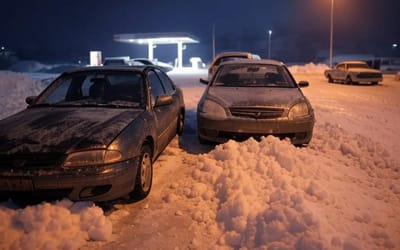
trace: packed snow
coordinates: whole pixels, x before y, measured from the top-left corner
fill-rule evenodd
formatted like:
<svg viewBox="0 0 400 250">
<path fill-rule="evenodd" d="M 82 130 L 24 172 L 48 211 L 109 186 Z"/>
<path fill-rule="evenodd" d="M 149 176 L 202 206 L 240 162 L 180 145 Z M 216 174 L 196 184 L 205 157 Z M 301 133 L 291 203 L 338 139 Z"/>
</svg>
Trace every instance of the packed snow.
<svg viewBox="0 0 400 250">
<path fill-rule="evenodd" d="M 289 67 L 297 81 L 308 80 L 311 86 L 302 89 L 313 105 L 317 120 L 312 141 L 307 147 L 295 147 L 286 140 L 281 140 L 270 136 L 258 141 L 252 139 L 242 142 L 231 141 L 213 147 L 198 144 L 196 134 L 196 105 L 205 87 L 197 79 L 208 76 L 206 71 L 173 71 L 168 74 L 183 89 L 186 106 L 186 121 L 184 133 L 174 139 L 154 164 L 154 179 L 151 194 L 145 200 L 128 203 L 121 201 L 104 210 L 90 202 L 72 202 L 66 199 L 58 201 L 20 208 L 11 201 L 0 203 L 0 249 L 7 249 L 168 249 L 400 249 L 400 130 L 400 82 L 392 75 L 385 75 L 383 82 L 376 86 L 328 84 L 322 73 L 326 65 L 307 64 Z M 25 108 L 24 97 L 37 94 L 49 82 L 22 73 L 0 72 L 0 119 Z"/>
</svg>

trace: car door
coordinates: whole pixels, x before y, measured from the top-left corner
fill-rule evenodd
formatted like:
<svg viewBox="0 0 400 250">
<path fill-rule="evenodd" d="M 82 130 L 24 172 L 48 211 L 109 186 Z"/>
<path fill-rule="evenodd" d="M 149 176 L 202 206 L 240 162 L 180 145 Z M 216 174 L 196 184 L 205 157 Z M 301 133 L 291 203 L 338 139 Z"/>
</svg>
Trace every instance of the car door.
<svg viewBox="0 0 400 250">
<path fill-rule="evenodd" d="M 334 76 L 334 79 L 343 80 L 345 80 L 346 76 L 346 65 L 344 64 L 338 64 L 336 68 L 338 70 L 334 71 L 336 72 L 336 76 Z"/>
<path fill-rule="evenodd" d="M 158 151 L 163 149 L 175 135 L 174 130 L 176 127 L 175 123 L 173 123 L 176 119 L 175 110 L 175 106 L 174 100 L 172 103 L 159 106 L 156 106 L 156 100 L 161 96 L 165 95 L 169 95 L 172 93 L 167 93 L 160 76 L 156 72 L 156 70 L 151 70 L 147 72 L 148 76 L 149 82 L 151 89 L 151 104 L 154 117 L 156 123 L 157 139 L 157 147 Z"/>
</svg>

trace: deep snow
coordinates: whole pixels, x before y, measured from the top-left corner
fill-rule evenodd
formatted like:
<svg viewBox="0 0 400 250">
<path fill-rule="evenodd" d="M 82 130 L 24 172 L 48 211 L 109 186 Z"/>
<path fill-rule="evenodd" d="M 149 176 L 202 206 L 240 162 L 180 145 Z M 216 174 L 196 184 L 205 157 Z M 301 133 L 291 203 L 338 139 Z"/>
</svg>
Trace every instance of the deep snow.
<svg viewBox="0 0 400 250">
<path fill-rule="evenodd" d="M 400 121 L 400 82 L 395 80 L 393 75 L 387 75 L 379 86 L 353 86 L 327 83 L 322 73 L 326 66 L 311 64 L 289 68 L 297 80 L 309 80 L 310 87 L 302 89 L 313 105 L 317 119 L 313 138 L 309 146 L 300 148 L 272 137 L 268 137 L 259 142 L 250 139 L 241 143 L 232 141 L 213 147 L 198 144 L 195 133 L 196 127 L 195 115 L 197 103 L 205 86 L 198 83 L 198 78 L 206 76 L 206 72 L 170 72 L 169 74 L 184 91 L 187 114 L 184 134 L 170 144 L 154 165 L 155 170 L 153 188 L 149 197 L 142 201 L 128 204 L 118 203 L 104 214 L 100 208 L 89 202 L 73 203 L 67 200 L 51 203 L 46 203 L 21 209 L 11 202 L 0 204 L 0 249 L 52 249 L 56 248 L 71 249 L 116 249 L 295 249 L 400 249 L 400 132 L 398 128 Z M 0 119 L 25 107 L 24 100 L 26 96 L 38 93 L 46 84 L 25 74 L 0 71 Z"/>
</svg>

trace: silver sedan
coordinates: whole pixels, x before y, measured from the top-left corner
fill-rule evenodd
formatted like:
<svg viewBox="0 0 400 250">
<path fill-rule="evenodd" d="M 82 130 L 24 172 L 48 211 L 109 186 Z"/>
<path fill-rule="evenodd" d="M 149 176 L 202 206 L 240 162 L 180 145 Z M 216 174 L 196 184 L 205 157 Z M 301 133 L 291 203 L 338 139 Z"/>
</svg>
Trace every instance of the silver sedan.
<svg viewBox="0 0 400 250">
<path fill-rule="evenodd" d="M 308 144 L 312 137 L 315 119 L 312 106 L 299 87 L 309 86 L 307 81 L 296 82 L 284 64 L 273 60 L 241 60 L 222 63 L 213 78 L 209 81 L 203 79 L 199 81 L 208 85 L 197 107 L 197 118 L 198 138 L 201 143 L 215 142 L 222 143 L 230 139 L 239 140 L 244 140 L 250 137 L 258 137 L 272 135 L 282 138 L 289 138 L 294 145 Z"/>
</svg>

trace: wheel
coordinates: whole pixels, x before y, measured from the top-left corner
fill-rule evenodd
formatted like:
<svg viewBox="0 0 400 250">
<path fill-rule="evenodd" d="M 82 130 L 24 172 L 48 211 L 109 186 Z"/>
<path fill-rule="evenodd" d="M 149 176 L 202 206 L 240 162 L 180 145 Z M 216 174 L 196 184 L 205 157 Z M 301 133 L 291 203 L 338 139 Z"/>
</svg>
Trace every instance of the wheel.
<svg viewBox="0 0 400 250">
<path fill-rule="evenodd" d="M 184 122 L 185 116 L 183 111 L 179 114 L 178 118 L 177 127 L 177 134 L 180 135 L 182 134 L 184 127 Z"/>
<path fill-rule="evenodd" d="M 212 141 L 210 141 L 201 137 L 198 135 L 198 140 L 200 144 L 205 145 L 215 145 L 216 143 Z"/>
<path fill-rule="evenodd" d="M 148 145 L 144 145 L 141 150 L 137 173 L 136 177 L 135 186 L 134 190 L 131 192 L 130 196 L 135 199 L 143 199 L 148 196 L 150 192 L 152 184 L 153 171 L 152 158 L 152 152 L 149 146 Z"/>
<path fill-rule="evenodd" d="M 345 81 L 346 84 L 352 84 L 353 82 L 350 76 L 347 76 L 346 80 Z"/>
<path fill-rule="evenodd" d="M 328 79 L 328 83 L 333 83 L 334 82 L 331 76 L 332 75 L 328 75 L 327 77 Z"/>
<path fill-rule="evenodd" d="M 377 85 L 379 83 L 375 81 L 376 82 L 371 82 L 371 85 Z"/>
</svg>

